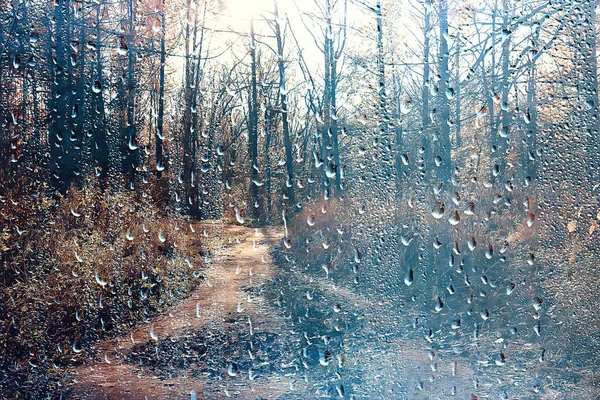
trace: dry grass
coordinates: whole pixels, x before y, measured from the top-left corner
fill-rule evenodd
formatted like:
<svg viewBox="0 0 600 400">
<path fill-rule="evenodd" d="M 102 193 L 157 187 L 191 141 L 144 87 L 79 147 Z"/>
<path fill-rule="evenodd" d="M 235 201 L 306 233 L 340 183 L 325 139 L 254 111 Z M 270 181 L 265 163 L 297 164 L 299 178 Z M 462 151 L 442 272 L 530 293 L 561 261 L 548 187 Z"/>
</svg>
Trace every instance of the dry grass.
<svg viewBox="0 0 600 400">
<path fill-rule="evenodd" d="M 88 186 L 81 189 L 72 189 L 63 197 L 54 200 L 48 197 L 23 197 L 29 204 L 22 203 L 13 209 L 4 208 L 4 234 L 2 238 L 2 255 L 4 279 L 1 297 L 0 334 L 2 346 L 4 376 L 0 378 L 1 392 L 13 393 L 43 386 L 40 382 L 27 384 L 27 379 L 50 372 L 63 363 L 76 362 L 86 355 L 86 351 L 95 341 L 126 332 L 135 324 L 146 319 L 182 298 L 201 282 L 202 246 L 200 233 L 192 234 L 189 224 L 179 215 L 164 215 L 150 200 L 131 192 L 103 192 L 97 187 Z M 19 207 L 31 207 L 36 213 L 25 218 Z"/>
</svg>

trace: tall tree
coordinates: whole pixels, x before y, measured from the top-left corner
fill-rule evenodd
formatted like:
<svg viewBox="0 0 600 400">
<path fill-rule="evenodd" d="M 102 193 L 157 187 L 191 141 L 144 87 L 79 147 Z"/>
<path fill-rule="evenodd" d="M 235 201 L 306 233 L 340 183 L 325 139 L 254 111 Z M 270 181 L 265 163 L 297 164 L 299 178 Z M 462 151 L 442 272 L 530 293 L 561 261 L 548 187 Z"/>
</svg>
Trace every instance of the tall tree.
<svg viewBox="0 0 600 400">
<path fill-rule="evenodd" d="M 288 102 L 288 92 L 285 71 L 284 44 L 281 28 L 280 19 L 277 0 L 274 0 L 274 28 L 277 44 L 277 55 L 279 76 L 280 96 L 280 107 L 282 115 L 282 125 L 285 154 L 286 180 L 284 189 L 284 193 L 288 203 L 292 205 L 295 205 L 294 176 L 292 145 L 289 123 Z"/>
<path fill-rule="evenodd" d="M 389 123 L 388 105 L 386 87 L 386 80 L 384 38 L 384 17 L 382 1 L 378 0 L 374 8 L 376 18 L 377 44 L 377 68 L 378 90 L 378 113 L 379 141 L 381 142 L 382 164 L 382 169 L 385 175 L 384 179 L 388 180 L 391 175 L 391 167 L 394 157 L 392 153 L 392 139 L 388 137 Z M 396 179 L 400 179 L 399 175 Z"/>
<path fill-rule="evenodd" d="M 509 4 L 508 0 L 502 0 L 502 23 L 501 27 L 502 31 L 501 70 L 501 94 L 500 117 L 501 129 L 496 145 L 496 157 L 497 167 L 495 167 L 501 177 L 505 179 L 509 178 L 505 176 L 506 168 L 506 161 L 507 141 L 510 140 L 511 118 L 511 114 L 509 108 L 509 93 L 511 85 L 510 62 L 510 52 L 512 36 L 511 28 L 509 22 Z"/>
<path fill-rule="evenodd" d="M 125 117 L 121 125 L 121 144 L 122 172 L 130 188 L 133 188 L 135 177 L 135 172 L 139 162 L 139 157 L 137 139 L 138 128 L 136 122 L 136 96 L 137 82 L 135 74 L 137 52 L 135 22 L 137 0 L 126 0 L 126 10 L 127 20 L 124 22 L 126 34 L 121 36 L 119 45 L 121 52 L 126 54 L 127 58 L 127 64 L 125 69 L 123 78 L 124 86 L 122 97 L 125 104 Z"/>
<path fill-rule="evenodd" d="M 324 167 L 322 175 L 327 197 L 342 190 L 342 168 L 340 156 L 337 107 L 338 85 L 340 78 L 340 72 L 338 66 L 338 61 L 343 55 L 347 37 L 346 23 L 347 19 L 347 0 L 326 0 L 322 3 L 318 0 L 314 1 L 321 14 L 317 17 L 322 29 L 323 37 L 319 38 L 310 31 L 319 49 L 322 53 L 324 62 L 323 89 L 320 106 L 317 110 L 319 118 L 318 126 L 319 154 L 315 154 L 316 159 L 323 160 L 323 164 L 316 162 Z M 335 22 L 333 16 L 341 12 L 341 21 Z M 329 180 L 333 180 L 333 190 Z"/>
<path fill-rule="evenodd" d="M 192 1 L 188 0 L 186 8 L 185 45 L 184 89 L 183 136 L 183 174 L 186 208 L 193 217 L 200 218 L 199 185 L 196 166 L 197 166 L 198 132 L 201 128 L 198 124 L 198 90 L 200 75 L 200 58 L 195 54 L 202 53 L 202 43 L 204 27 L 199 28 L 198 9 L 190 7 Z M 201 35 L 200 43 L 197 43 L 199 29 L 201 30 Z M 206 3 L 203 11 L 206 12 Z M 191 12 L 195 13 L 192 18 Z"/>
<path fill-rule="evenodd" d="M 440 34 L 440 39 L 438 70 L 440 80 L 438 91 L 438 108 L 439 136 L 435 147 L 436 151 L 435 157 L 437 166 L 439 164 L 438 176 L 445 182 L 449 181 L 453 173 L 452 168 L 451 152 L 450 131 L 451 120 L 450 111 L 450 99 L 454 97 L 453 89 L 450 85 L 449 55 L 448 36 L 448 5 L 447 0 L 439 0 Z"/>
<path fill-rule="evenodd" d="M 344 50 L 346 39 L 346 30 L 347 0 L 343 1 L 343 19 L 342 26 L 335 36 L 333 33 L 333 6 L 331 0 L 325 0 L 326 12 L 326 26 L 324 35 L 325 79 L 325 90 L 324 99 L 325 111 L 324 119 L 328 130 L 324 134 L 326 138 L 325 150 L 332 153 L 328 157 L 328 165 L 326 168 L 326 176 L 333 173 L 335 177 L 335 188 L 334 192 L 342 189 L 342 183 L 341 179 L 342 169 L 340 158 L 337 106 L 337 87 L 340 77 L 339 78 L 338 62 Z"/>
<path fill-rule="evenodd" d="M 455 67 L 454 78 L 454 98 L 455 102 L 454 107 L 454 116 L 455 138 L 456 147 L 459 148 L 462 146 L 462 139 L 461 135 L 462 127 L 461 113 L 462 109 L 461 86 L 461 71 L 460 67 L 462 44 L 461 38 L 460 36 L 456 38 L 456 45 L 455 62 L 454 69 Z"/>
<path fill-rule="evenodd" d="M 250 199 L 249 206 L 251 210 L 250 216 L 257 220 L 261 218 L 262 212 L 260 206 L 259 187 L 260 183 L 258 159 L 258 103 L 257 80 L 257 46 L 254 21 L 254 16 L 250 16 L 250 50 L 249 48 L 251 66 L 250 87 L 250 91 L 248 101 L 248 152 L 250 160 Z"/>
<path fill-rule="evenodd" d="M 537 110 L 537 87 L 536 83 L 537 75 L 537 71 L 536 62 L 530 52 L 527 85 L 527 94 L 525 115 L 526 129 L 525 150 L 523 154 L 526 177 L 534 180 L 537 176 L 537 170 L 539 163 L 537 156 L 537 125 L 538 121 Z M 539 26 L 536 30 L 533 41 L 535 46 L 539 36 Z"/>
<path fill-rule="evenodd" d="M 50 42 L 52 58 L 51 67 L 53 82 L 48 104 L 50 125 L 49 125 L 51 165 L 54 185 L 63 190 L 68 188 L 79 169 L 79 158 L 78 149 L 75 145 L 76 138 L 73 123 L 73 115 L 70 109 L 74 106 L 74 90 L 72 68 L 68 43 L 71 43 L 72 27 L 71 11 L 72 5 L 70 0 L 58 0 L 54 5 L 54 29 L 52 33 L 54 41 Z"/>
<path fill-rule="evenodd" d="M 426 0 L 424 9 L 423 32 L 424 36 L 423 49 L 423 61 L 422 59 L 423 68 L 421 98 L 421 122 L 422 136 L 423 162 L 425 170 L 431 167 L 430 132 L 430 115 L 429 94 L 431 90 L 430 65 L 430 57 L 431 47 L 430 40 L 432 4 L 430 0 Z"/>
<path fill-rule="evenodd" d="M 95 41 L 88 41 L 88 43 L 94 53 L 95 59 L 92 88 L 90 119 L 92 119 L 92 156 L 96 165 L 96 174 L 104 186 L 109 173 L 109 155 L 110 151 L 107 132 L 109 128 L 106 116 L 106 106 L 104 98 L 104 81 L 103 66 L 104 60 L 102 56 L 103 37 L 102 35 L 101 20 L 102 10 L 105 6 L 104 2 L 98 2 L 96 6 L 95 19 Z"/>
</svg>

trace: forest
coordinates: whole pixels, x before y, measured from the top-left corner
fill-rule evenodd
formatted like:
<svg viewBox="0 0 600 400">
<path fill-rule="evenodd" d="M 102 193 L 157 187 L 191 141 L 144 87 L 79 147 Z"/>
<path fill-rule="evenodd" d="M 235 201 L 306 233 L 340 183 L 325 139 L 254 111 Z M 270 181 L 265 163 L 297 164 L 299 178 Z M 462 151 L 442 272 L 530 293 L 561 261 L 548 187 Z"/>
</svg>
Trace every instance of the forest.
<svg viewBox="0 0 600 400">
<path fill-rule="evenodd" d="M 595 399 L 600 398 L 600 133 L 598 86 L 598 0 L 0 0 L 0 398 L 5 399 L 318 399 Z"/>
</svg>

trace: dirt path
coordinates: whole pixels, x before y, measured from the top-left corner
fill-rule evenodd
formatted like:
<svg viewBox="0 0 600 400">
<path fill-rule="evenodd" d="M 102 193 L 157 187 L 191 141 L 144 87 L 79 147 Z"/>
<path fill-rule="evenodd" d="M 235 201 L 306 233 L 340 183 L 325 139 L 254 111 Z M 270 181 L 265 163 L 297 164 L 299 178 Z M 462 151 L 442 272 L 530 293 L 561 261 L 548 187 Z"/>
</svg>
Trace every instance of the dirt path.
<svg viewBox="0 0 600 400">
<path fill-rule="evenodd" d="M 98 343 L 86 363 L 70 371 L 73 392 L 69 398 L 82 399 L 191 399 L 216 399 L 227 398 L 250 399 L 294 399 L 336 397 L 337 367 L 325 367 L 314 361 L 310 370 L 294 372 L 294 350 L 289 345 L 301 332 L 290 333 L 290 322 L 282 318 L 292 315 L 292 310 L 279 308 L 265 299 L 264 291 L 273 290 L 273 281 L 278 291 L 286 289 L 285 282 L 295 282 L 296 298 L 292 292 L 287 302 L 299 302 L 308 288 L 318 288 L 321 293 L 320 304 L 341 304 L 341 309 L 353 315 L 396 315 L 395 311 L 386 304 L 363 296 L 345 287 L 339 287 L 324 278 L 307 278 L 303 270 L 276 269 L 270 257 L 270 249 L 281 236 L 281 232 L 226 225 L 221 230 L 230 245 L 219 249 L 202 271 L 205 281 L 188 297 L 146 323 L 136 327 L 127 335 Z M 344 382 L 360 375 L 361 383 L 351 388 L 361 398 L 371 398 L 374 389 L 384 398 L 407 398 L 424 399 L 450 393 L 455 388 L 457 398 L 471 399 L 473 371 L 464 364 L 452 364 L 461 358 L 439 351 L 434 360 L 429 358 L 430 351 L 424 341 L 405 336 L 379 338 L 380 326 L 358 321 L 353 336 L 346 337 L 344 350 Z M 315 346 L 319 343 L 320 331 L 314 331 L 318 325 L 314 320 L 304 327 L 313 330 Z M 310 383 L 300 378 L 305 374 L 310 374 Z M 458 373 L 451 372 L 453 365 L 458 365 Z M 420 390 L 417 382 L 425 382 Z M 435 375 L 435 383 L 428 382 Z"/>
<path fill-rule="evenodd" d="M 235 226 L 225 226 L 224 233 L 234 245 L 218 250 L 204 271 L 205 281 L 187 298 L 179 304 L 168 309 L 148 323 L 138 326 L 128 335 L 99 343 L 96 348 L 98 356 L 86 365 L 81 365 L 72 371 L 74 398 L 87 399 L 205 399 L 207 380 L 191 369 L 178 370 L 173 378 L 166 377 L 156 369 L 123 362 L 140 344 L 149 347 L 156 346 L 158 357 L 158 346 L 185 341 L 190 331 L 212 332 L 222 335 L 237 330 L 257 330 L 264 326 L 282 326 L 281 322 L 273 321 L 277 313 L 265 312 L 269 307 L 260 295 L 260 286 L 273 275 L 274 267 L 269 257 L 269 247 L 276 237 L 272 231 Z M 258 397 L 258 393 L 266 392 L 272 395 L 289 389 L 289 383 L 277 377 L 264 376 L 251 382 L 235 373 L 223 373 L 226 378 L 233 377 L 229 390 L 227 382 L 221 383 L 219 393 L 211 391 L 210 398 L 227 397 L 233 393 L 244 398 Z M 248 322 L 242 327 L 241 320 Z"/>
</svg>

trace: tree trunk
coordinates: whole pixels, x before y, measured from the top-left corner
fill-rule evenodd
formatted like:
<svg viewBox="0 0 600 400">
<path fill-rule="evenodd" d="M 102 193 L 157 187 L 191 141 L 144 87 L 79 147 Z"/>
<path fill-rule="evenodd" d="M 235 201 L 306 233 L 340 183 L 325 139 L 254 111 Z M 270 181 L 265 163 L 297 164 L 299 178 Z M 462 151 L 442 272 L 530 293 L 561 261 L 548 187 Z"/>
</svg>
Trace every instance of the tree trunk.
<svg viewBox="0 0 600 400">
<path fill-rule="evenodd" d="M 538 162 L 537 157 L 537 105 L 536 82 L 537 77 L 535 61 L 532 61 L 529 72 L 527 95 L 527 108 L 526 112 L 527 118 L 527 130 L 526 147 L 524 165 L 527 176 L 531 179 L 535 179 L 537 175 Z"/>
<path fill-rule="evenodd" d="M 501 178 L 508 179 L 506 175 L 506 154 L 509 140 L 511 119 L 508 102 L 509 95 L 510 77 L 509 65 L 510 61 L 510 46 L 512 37 L 509 24 L 509 9 L 508 0 L 503 0 L 503 12 L 502 33 L 503 37 L 502 46 L 502 90 L 500 115 L 501 123 L 501 129 L 497 144 L 496 156 L 498 165 L 496 168 Z"/>
<path fill-rule="evenodd" d="M 260 200 L 258 186 L 259 181 L 258 162 L 258 126 L 257 71 L 256 48 L 256 44 L 254 26 L 254 18 L 250 17 L 250 33 L 251 81 L 251 89 L 248 110 L 249 114 L 248 139 L 248 152 L 250 159 L 250 174 L 251 178 L 250 185 L 250 201 L 248 205 L 250 208 L 250 216 L 257 221 L 261 218 Z"/>
<path fill-rule="evenodd" d="M 402 93 L 398 75 L 394 72 L 393 78 L 395 98 L 395 105 L 393 118 L 394 122 L 395 136 L 395 150 L 396 194 L 399 198 L 401 194 L 401 189 L 403 169 L 403 163 L 402 159 L 403 149 L 403 135 L 401 103 L 402 101 Z"/>
<path fill-rule="evenodd" d="M 387 107 L 386 81 L 385 76 L 385 58 L 383 36 L 383 14 L 381 0 L 378 0 L 375 9 L 376 14 L 377 44 L 377 66 L 378 88 L 378 111 L 379 139 L 381 147 L 381 153 L 382 171 L 385 175 L 385 180 L 390 180 L 392 173 L 391 165 L 393 158 L 391 151 L 391 144 L 392 142 L 388 136 L 389 122 Z"/>
<path fill-rule="evenodd" d="M 330 132 L 332 144 L 333 158 L 332 168 L 335 173 L 335 188 L 334 193 L 343 189 L 341 178 L 342 168 L 340 160 L 340 156 L 337 121 L 338 120 L 336 99 L 337 95 L 337 60 L 332 56 L 331 69 L 332 67 L 331 79 L 332 77 L 331 86 L 331 109 L 332 113 L 331 117 Z"/>
<path fill-rule="evenodd" d="M 126 122 L 124 127 L 124 134 L 122 146 L 122 155 L 123 159 L 122 166 L 123 174 L 130 188 L 133 188 L 135 177 L 135 172 L 138 165 L 137 138 L 137 130 L 135 118 L 135 93 L 137 85 L 135 79 L 135 58 L 134 49 L 135 41 L 134 18 L 135 9 L 133 3 L 136 0 L 128 0 L 128 13 L 127 52 L 128 57 L 127 61 L 126 96 Z"/>
<path fill-rule="evenodd" d="M 72 68 L 67 51 L 66 43 L 70 43 L 70 6 L 68 0 L 56 2 L 54 9 L 56 44 L 54 48 L 54 62 L 51 62 L 54 80 L 49 101 L 49 113 L 50 124 L 49 128 L 50 142 L 51 169 L 53 177 L 52 181 L 57 188 L 63 191 L 69 187 L 77 168 L 71 135 L 72 128 L 71 124 L 72 120 L 69 110 L 69 105 L 73 104 Z"/>
<path fill-rule="evenodd" d="M 265 126 L 266 130 L 265 135 L 265 145 L 264 149 L 265 153 L 265 202 L 266 214 L 265 218 L 266 222 L 269 222 L 271 218 L 272 192 L 271 169 L 270 150 L 272 134 L 276 124 L 276 113 L 272 110 L 267 110 L 265 114 Z"/>
<path fill-rule="evenodd" d="M 160 13 L 161 19 L 160 57 L 159 76 L 158 110 L 157 117 L 157 124 L 155 138 L 156 186 L 155 200 L 161 207 L 168 203 L 169 194 L 168 181 L 163 176 L 163 172 L 167 166 L 164 163 L 164 148 L 163 141 L 165 137 L 164 132 L 164 115 L 165 85 L 166 43 L 166 22 L 165 1 L 162 0 Z"/>
<path fill-rule="evenodd" d="M 424 16 L 424 25 L 423 29 L 424 33 L 423 62 L 422 100 L 421 111 L 422 138 L 423 156 L 423 166 L 425 170 L 431 166 L 431 153 L 430 146 L 432 145 L 430 139 L 429 124 L 430 120 L 429 113 L 429 103 L 430 79 L 430 66 L 429 62 L 430 54 L 430 37 L 429 37 L 431 26 L 430 22 L 432 5 L 430 0 L 427 0 Z"/>
<path fill-rule="evenodd" d="M 92 102 L 94 106 L 92 111 L 95 118 L 93 133 L 92 148 L 92 155 L 96 163 L 96 173 L 101 183 L 101 186 L 104 190 L 109 172 L 109 157 L 110 151 L 106 132 L 108 128 L 106 117 L 106 112 L 104 100 L 104 94 L 102 89 L 103 77 L 101 41 L 100 16 L 100 10 L 102 5 L 98 3 L 96 11 L 96 17 L 95 21 L 96 27 L 96 47 L 95 51 L 96 63 L 96 82 L 93 83 L 92 91 L 94 96 Z"/>
<path fill-rule="evenodd" d="M 452 96 L 451 92 L 452 90 L 449 85 L 450 78 L 449 63 L 449 51 L 447 39 L 448 31 L 448 19 L 447 21 L 448 7 L 447 0 L 440 0 L 439 4 L 440 8 L 440 36 L 439 67 L 440 83 L 438 95 L 439 103 L 439 113 L 440 135 L 436 149 L 436 158 L 441 159 L 441 163 L 438 175 L 444 182 L 448 182 L 451 178 L 453 173 L 452 168 L 451 152 L 450 129 L 450 105 L 449 101 Z"/>
<path fill-rule="evenodd" d="M 455 110 L 454 114 L 455 140 L 456 146 L 458 150 L 462 145 L 462 140 L 461 133 L 462 135 L 461 110 L 462 105 L 461 100 L 461 93 L 460 70 L 460 63 L 462 44 L 459 37 L 457 38 L 457 42 L 455 60 L 455 76 L 454 80 L 455 82 L 454 86 L 455 92 Z"/>
<path fill-rule="evenodd" d="M 282 124 L 285 154 L 285 163 L 287 176 L 284 186 L 284 193 L 289 205 L 295 205 L 294 175 L 293 164 L 292 143 L 290 133 L 288 115 L 287 85 L 285 75 L 284 52 L 283 40 L 279 20 L 277 1 L 274 1 L 275 33 L 277 44 L 280 93 L 280 104 L 282 115 Z"/>
</svg>

